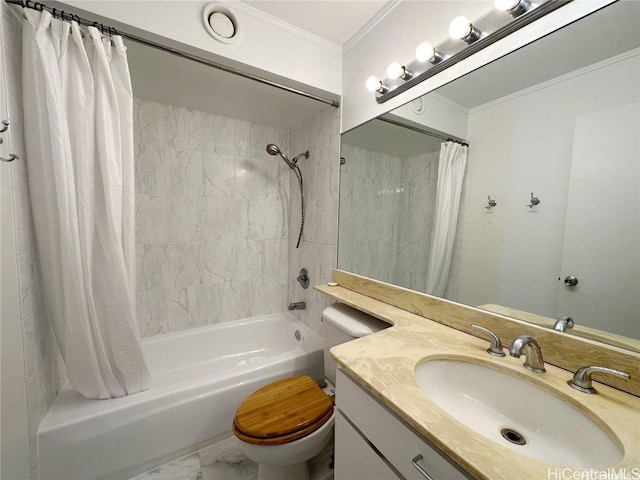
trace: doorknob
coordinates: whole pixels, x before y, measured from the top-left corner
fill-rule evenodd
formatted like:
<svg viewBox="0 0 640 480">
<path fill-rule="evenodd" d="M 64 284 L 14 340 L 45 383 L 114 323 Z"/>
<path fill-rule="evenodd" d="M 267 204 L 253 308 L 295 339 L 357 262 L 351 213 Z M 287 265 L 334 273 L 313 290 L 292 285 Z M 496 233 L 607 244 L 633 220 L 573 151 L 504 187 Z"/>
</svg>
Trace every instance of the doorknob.
<svg viewBox="0 0 640 480">
<path fill-rule="evenodd" d="M 570 276 L 565 277 L 564 282 L 565 285 L 571 287 L 572 287 L 578 284 L 578 279 L 575 277 L 570 275 Z"/>
</svg>

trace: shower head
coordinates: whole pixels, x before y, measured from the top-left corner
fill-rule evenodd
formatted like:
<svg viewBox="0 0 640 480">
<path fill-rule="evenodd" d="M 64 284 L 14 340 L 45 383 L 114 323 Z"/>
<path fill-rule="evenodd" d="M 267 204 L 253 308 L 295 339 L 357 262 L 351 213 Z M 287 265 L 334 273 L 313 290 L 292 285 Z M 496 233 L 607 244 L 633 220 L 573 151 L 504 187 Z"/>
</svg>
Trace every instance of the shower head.
<svg viewBox="0 0 640 480">
<path fill-rule="evenodd" d="M 274 144 L 268 144 L 266 147 L 266 151 L 271 155 L 276 155 L 280 153 L 282 153 L 281 152 L 278 146 Z"/>
<path fill-rule="evenodd" d="M 268 144 L 266 147 L 266 151 L 271 155 L 279 155 L 287 165 L 288 167 L 292 169 L 294 168 L 294 164 L 284 155 L 277 145 L 273 144 Z"/>
</svg>

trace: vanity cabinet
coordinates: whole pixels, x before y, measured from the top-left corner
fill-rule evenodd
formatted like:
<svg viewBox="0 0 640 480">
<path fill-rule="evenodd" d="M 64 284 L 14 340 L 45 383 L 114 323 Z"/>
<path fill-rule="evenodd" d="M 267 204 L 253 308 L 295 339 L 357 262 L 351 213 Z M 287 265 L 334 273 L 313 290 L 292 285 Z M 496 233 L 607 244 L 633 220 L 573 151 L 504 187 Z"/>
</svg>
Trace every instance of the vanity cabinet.
<svg viewBox="0 0 640 480">
<path fill-rule="evenodd" d="M 355 480 L 359 479 L 378 480 L 392 480 L 399 478 L 422 480 L 453 480 L 473 478 L 412 430 L 399 418 L 383 405 L 343 371 L 339 369 L 337 374 L 336 405 L 338 412 L 336 417 L 335 470 L 335 480 Z M 414 464 L 423 469 L 423 474 Z"/>
</svg>

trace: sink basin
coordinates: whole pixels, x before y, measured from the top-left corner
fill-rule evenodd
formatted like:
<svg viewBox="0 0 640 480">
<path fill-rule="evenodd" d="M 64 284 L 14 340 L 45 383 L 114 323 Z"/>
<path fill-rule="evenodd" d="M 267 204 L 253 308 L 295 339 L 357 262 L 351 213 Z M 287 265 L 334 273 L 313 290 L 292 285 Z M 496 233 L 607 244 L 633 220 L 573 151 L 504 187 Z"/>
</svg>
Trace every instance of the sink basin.
<svg viewBox="0 0 640 480">
<path fill-rule="evenodd" d="M 456 359 L 438 359 L 419 364 L 415 369 L 415 378 L 424 393 L 444 411 L 461 423 L 492 441 L 525 455 L 563 467 L 603 469 L 616 465 L 623 459 L 624 453 L 618 443 L 602 428 L 576 408 L 543 388 L 518 377 L 484 365 Z"/>
</svg>

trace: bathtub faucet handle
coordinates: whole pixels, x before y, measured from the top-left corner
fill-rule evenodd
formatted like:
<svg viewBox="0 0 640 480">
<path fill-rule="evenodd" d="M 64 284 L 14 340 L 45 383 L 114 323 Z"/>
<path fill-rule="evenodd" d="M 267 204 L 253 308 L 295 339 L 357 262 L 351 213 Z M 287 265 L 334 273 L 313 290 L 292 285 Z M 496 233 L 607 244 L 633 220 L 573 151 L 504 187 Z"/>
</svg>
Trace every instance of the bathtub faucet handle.
<svg viewBox="0 0 640 480">
<path fill-rule="evenodd" d="M 310 281 L 309 278 L 308 271 L 306 268 L 302 268 L 299 273 L 298 277 L 295 279 L 299 282 L 303 289 L 307 289 L 309 286 Z"/>
<path fill-rule="evenodd" d="M 295 310 L 304 310 L 306 307 L 306 303 L 304 302 L 290 302 L 288 306 L 288 310 L 292 311 Z"/>
</svg>

